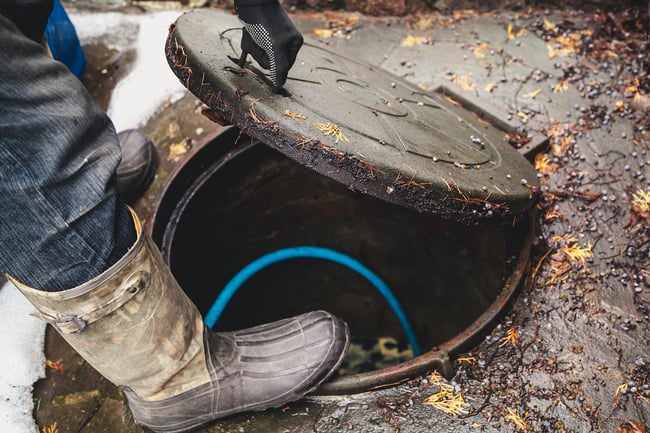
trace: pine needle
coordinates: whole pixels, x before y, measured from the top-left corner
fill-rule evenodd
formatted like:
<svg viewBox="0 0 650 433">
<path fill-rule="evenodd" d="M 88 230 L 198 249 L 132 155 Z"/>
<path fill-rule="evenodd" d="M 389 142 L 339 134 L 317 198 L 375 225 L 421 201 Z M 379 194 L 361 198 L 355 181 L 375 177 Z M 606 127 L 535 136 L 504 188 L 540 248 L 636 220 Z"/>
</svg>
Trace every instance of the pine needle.
<svg viewBox="0 0 650 433">
<path fill-rule="evenodd" d="M 42 428 L 42 432 L 45 433 L 57 433 L 59 432 L 56 421 L 54 423 L 49 426 L 45 426 Z"/>
<path fill-rule="evenodd" d="M 455 392 L 454 387 L 450 384 L 446 382 L 438 372 L 434 372 L 429 378 L 430 383 L 439 387 L 439 391 L 431 395 L 423 400 L 423 403 L 430 405 L 450 415 L 464 415 L 468 413 L 468 405 L 465 401 L 461 392 Z"/>
<path fill-rule="evenodd" d="M 506 331 L 506 335 L 503 339 L 503 340 L 499 345 L 499 347 L 502 347 L 510 343 L 510 344 L 515 345 L 520 338 L 520 333 L 517 328 L 514 326 Z"/>
<path fill-rule="evenodd" d="M 333 136 L 335 139 L 336 144 L 340 141 L 349 141 L 341 131 L 339 125 L 335 124 L 313 123 L 314 126 L 322 132 L 326 136 Z"/>
<path fill-rule="evenodd" d="M 285 116 L 295 120 L 300 119 L 306 119 L 307 117 L 307 116 L 289 111 L 290 110 L 285 110 L 284 115 Z"/>
<path fill-rule="evenodd" d="M 516 427 L 522 430 L 526 430 L 529 428 L 526 424 L 524 419 L 522 419 L 520 415 L 512 409 L 511 408 L 507 408 L 508 413 L 509 414 L 505 416 L 505 419 L 514 423 Z"/>
</svg>

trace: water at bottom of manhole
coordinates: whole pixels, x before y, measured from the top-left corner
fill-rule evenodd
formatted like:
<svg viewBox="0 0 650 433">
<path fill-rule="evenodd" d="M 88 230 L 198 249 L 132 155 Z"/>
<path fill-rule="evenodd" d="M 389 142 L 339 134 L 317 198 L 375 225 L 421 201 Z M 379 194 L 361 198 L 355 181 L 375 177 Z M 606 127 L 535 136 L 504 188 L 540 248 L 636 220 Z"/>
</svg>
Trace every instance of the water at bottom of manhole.
<svg viewBox="0 0 650 433">
<path fill-rule="evenodd" d="M 423 353 L 454 337 L 478 318 L 495 301 L 516 262 L 522 235 L 512 226 L 490 223 L 469 226 L 397 206 L 356 192 L 293 161 L 262 144 L 255 144 L 224 156 L 197 153 L 193 158 L 215 158 L 198 164 L 204 168 L 198 173 L 178 175 L 177 187 L 168 188 L 163 201 L 176 204 L 156 216 L 154 232 L 160 234 L 163 252 L 180 284 L 206 316 L 225 286 L 232 292 L 214 324 L 213 330 L 237 330 L 317 309 L 328 310 L 347 321 L 354 342 L 338 375 L 346 375 L 371 371 L 403 362 L 415 356 L 414 345 Z M 385 284 L 383 293 L 377 282 L 353 266 L 327 258 L 296 256 L 259 266 L 251 275 L 232 286 L 233 280 L 244 268 L 252 266 L 267 255 L 306 246 L 331 251 L 353 260 Z"/>
</svg>

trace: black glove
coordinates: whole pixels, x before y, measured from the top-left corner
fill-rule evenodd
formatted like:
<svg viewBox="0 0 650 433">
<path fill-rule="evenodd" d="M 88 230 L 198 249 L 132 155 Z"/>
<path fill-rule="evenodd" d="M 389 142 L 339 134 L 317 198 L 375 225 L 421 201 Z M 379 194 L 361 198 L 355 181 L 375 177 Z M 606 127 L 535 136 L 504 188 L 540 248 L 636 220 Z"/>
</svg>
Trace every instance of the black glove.
<svg viewBox="0 0 650 433">
<path fill-rule="evenodd" d="M 286 81 L 289 69 L 293 66 L 298 52 L 303 44 L 303 37 L 293 24 L 290 19 L 277 0 L 235 0 L 234 4 L 239 18 L 244 25 L 241 43 L 242 55 L 241 67 L 245 61 L 246 54 L 250 53 L 262 68 L 269 70 L 275 91 L 279 91 Z"/>
</svg>

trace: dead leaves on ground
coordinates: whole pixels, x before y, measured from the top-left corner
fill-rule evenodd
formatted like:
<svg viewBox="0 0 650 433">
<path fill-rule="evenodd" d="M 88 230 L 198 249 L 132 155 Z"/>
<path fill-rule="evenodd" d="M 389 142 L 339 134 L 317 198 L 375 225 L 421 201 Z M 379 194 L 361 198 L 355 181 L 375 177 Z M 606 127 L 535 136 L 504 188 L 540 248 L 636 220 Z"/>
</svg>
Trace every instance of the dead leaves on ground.
<svg viewBox="0 0 650 433">
<path fill-rule="evenodd" d="M 649 433 L 645 425 L 635 421 L 628 421 L 618 426 L 616 433 Z"/>
<path fill-rule="evenodd" d="M 464 415 L 468 413 L 469 406 L 465 401 L 461 392 L 456 390 L 453 385 L 449 384 L 438 372 L 433 372 L 428 379 L 431 384 L 439 388 L 439 391 L 425 398 L 422 402 L 450 415 Z"/>
</svg>

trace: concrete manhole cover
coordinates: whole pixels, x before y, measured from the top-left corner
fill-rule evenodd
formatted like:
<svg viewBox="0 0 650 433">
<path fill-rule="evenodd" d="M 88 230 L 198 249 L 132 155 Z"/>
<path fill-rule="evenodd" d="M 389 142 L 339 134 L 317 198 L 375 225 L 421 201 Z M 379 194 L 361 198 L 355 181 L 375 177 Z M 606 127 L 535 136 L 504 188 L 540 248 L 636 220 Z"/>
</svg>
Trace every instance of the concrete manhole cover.
<svg viewBox="0 0 650 433">
<path fill-rule="evenodd" d="M 446 217 L 470 221 L 521 214 L 530 208 L 537 196 L 538 183 L 534 169 L 520 153 L 504 140 L 504 133 L 441 95 L 424 92 L 406 81 L 376 67 L 344 57 L 308 40 L 301 50 L 282 94 L 273 93 L 262 71 L 249 61 L 245 68 L 239 68 L 241 29 L 236 18 L 215 11 L 187 12 L 178 19 L 170 31 L 166 47 L 168 62 L 183 84 L 212 109 L 217 117 L 306 166 L 355 190 L 393 203 Z"/>
</svg>

